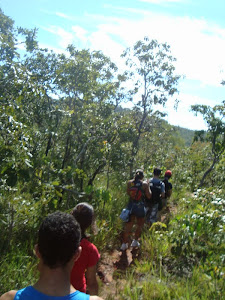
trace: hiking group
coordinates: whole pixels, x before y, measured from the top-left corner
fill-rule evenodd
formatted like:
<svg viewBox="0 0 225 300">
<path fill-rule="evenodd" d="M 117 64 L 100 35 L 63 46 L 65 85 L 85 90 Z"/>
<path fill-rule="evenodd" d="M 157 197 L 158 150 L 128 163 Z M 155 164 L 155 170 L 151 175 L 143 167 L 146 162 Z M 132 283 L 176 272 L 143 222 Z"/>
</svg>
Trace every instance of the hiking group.
<svg viewBox="0 0 225 300">
<path fill-rule="evenodd" d="M 58 211 L 47 216 L 43 221 L 38 232 L 38 241 L 35 247 L 35 253 L 39 261 L 38 265 L 39 277 L 36 283 L 17 291 L 13 290 L 7 292 L 0 297 L 0 300 L 52 300 L 53 298 L 59 300 L 102 300 L 98 295 L 98 284 L 96 276 L 97 266 L 100 256 L 97 247 L 89 241 L 86 231 L 89 227 L 95 228 L 94 209 L 90 204 L 84 202 L 76 205 L 71 214 L 60 212 Z M 136 229 L 134 234 L 134 238 L 131 243 L 131 247 L 140 247 L 139 240 L 145 221 L 150 225 L 157 221 L 158 211 L 167 206 L 167 201 L 172 192 L 172 185 L 169 181 L 172 174 L 170 170 L 166 171 L 164 180 L 160 181 L 161 170 L 155 167 L 152 179 L 144 181 L 144 174 L 142 169 L 136 170 L 134 179 L 128 181 L 127 186 L 127 193 L 129 197 L 129 202 L 126 209 L 122 211 L 126 216 L 121 250 L 126 250 L 129 246 L 129 239 L 133 227 L 136 222 Z"/>
<path fill-rule="evenodd" d="M 160 180 L 161 170 L 158 168 L 154 168 L 153 176 L 150 180 L 144 181 L 144 173 L 142 169 L 136 169 L 135 175 L 133 179 L 127 182 L 127 193 L 129 197 L 129 202 L 126 208 L 122 212 L 120 216 L 125 223 L 124 227 L 122 244 L 120 250 L 125 251 L 129 247 L 129 241 L 132 231 L 133 226 L 134 226 L 136 222 L 136 229 L 134 234 L 134 238 L 130 245 L 132 247 L 139 247 L 140 245 L 139 239 L 145 222 L 150 226 L 154 223 L 161 220 L 161 211 L 166 209 L 168 200 L 172 193 L 172 185 L 169 181 L 173 173 L 169 170 L 166 171 L 163 180 Z"/>
</svg>

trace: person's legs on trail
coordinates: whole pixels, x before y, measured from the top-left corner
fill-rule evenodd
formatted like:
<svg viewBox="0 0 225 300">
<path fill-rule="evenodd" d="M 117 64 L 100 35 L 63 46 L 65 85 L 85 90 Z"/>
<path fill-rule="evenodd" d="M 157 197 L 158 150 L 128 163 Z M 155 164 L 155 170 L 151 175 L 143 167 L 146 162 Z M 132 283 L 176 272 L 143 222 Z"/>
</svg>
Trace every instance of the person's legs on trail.
<svg viewBox="0 0 225 300">
<path fill-rule="evenodd" d="M 163 214 L 165 219 L 165 215 L 167 212 L 167 207 L 168 209 L 167 202 L 167 198 L 163 198 L 162 201 L 162 209 L 159 211 L 158 212 L 157 221 L 161 222 L 163 221 L 162 218 L 163 220 L 162 215 L 163 217 Z"/>
<path fill-rule="evenodd" d="M 145 220 L 145 218 L 136 218 L 137 222 L 137 225 L 135 233 L 135 240 L 138 240 L 141 235 Z"/>
<path fill-rule="evenodd" d="M 121 248 L 122 251 L 127 249 L 128 247 L 129 237 L 131 236 L 133 225 L 134 227 L 134 225 L 136 221 L 136 226 L 135 235 L 133 240 L 131 244 L 131 247 L 139 247 L 140 245 L 139 241 L 138 240 L 140 236 L 144 225 L 146 212 L 145 206 L 143 201 L 138 201 L 140 202 L 132 202 L 130 203 L 131 207 L 131 213 L 129 222 L 126 223 L 124 228 L 123 241 Z"/>
<path fill-rule="evenodd" d="M 121 250 L 125 250 L 128 249 L 129 238 L 131 234 L 132 228 L 135 222 L 135 217 L 134 215 L 130 215 L 130 221 L 126 223 L 125 223 L 123 235 L 123 242 L 121 248 Z"/>
<path fill-rule="evenodd" d="M 133 215 L 130 216 L 130 221 L 126 223 L 125 224 L 123 237 L 123 241 L 124 243 L 128 243 L 129 242 L 129 238 L 131 234 L 132 230 L 133 225 L 134 227 L 135 220 L 135 216 Z"/>
<path fill-rule="evenodd" d="M 134 238 L 135 237 L 132 242 L 131 245 L 131 247 L 140 247 L 140 242 L 138 242 L 139 237 L 140 238 L 142 231 L 145 221 L 145 220 L 144 216 L 143 218 L 140 218 L 136 217 L 136 223 L 137 221 L 136 227 L 135 234 Z"/>
<path fill-rule="evenodd" d="M 153 204 L 148 213 L 147 216 L 146 220 L 149 225 L 150 223 L 150 225 L 156 222 L 157 222 L 158 207 L 158 203 L 154 203 L 156 204 Z"/>
</svg>

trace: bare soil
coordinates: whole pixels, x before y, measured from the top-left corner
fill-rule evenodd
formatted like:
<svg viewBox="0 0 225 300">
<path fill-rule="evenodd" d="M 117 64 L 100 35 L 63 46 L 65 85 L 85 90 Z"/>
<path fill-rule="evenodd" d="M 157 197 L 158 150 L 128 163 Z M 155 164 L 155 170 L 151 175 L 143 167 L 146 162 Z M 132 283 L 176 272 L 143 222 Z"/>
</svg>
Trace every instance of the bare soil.
<svg viewBox="0 0 225 300">
<path fill-rule="evenodd" d="M 134 262 L 135 259 L 141 260 L 141 250 L 137 248 L 130 248 L 125 251 L 122 251 L 118 249 L 113 250 L 110 252 L 106 252 L 101 254 L 101 259 L 98 268 L 98 275 L 101 281 L 100 286 L 100 292 L 99 296 L 100 296 L 104 299 L 108 298 L 109 299 L 117 300 L 121 299 L 119 295 L 119 291 L 123 289 L 126 281 L 125 277 L 126 271 Z M 165 209 L 161 214 L 161 222 L 167 224 L 169 223 L 171 215 L 176 214 L 176 206 L 171 203 L 170 206 Z"/>
<path fill-rule="evenodd" d="M 135 261 L 133 260 L 138 258 L 140 254 L 140 249 L 127 249 L 126 251 L 114 250 L 110 253 L 109 252 L 101 254 L 101 261 L 98 268 L 98 275 L 102 282 L 100 289 L 100 295 L 104 300 L 107 297 L 111 296 L 111 299 L 116 299 L 114 300 L 120 299 L 118 294 L 120 289 L 122 289 L 126 280 L 124 279 L 127 268 Z"/>
</svg>

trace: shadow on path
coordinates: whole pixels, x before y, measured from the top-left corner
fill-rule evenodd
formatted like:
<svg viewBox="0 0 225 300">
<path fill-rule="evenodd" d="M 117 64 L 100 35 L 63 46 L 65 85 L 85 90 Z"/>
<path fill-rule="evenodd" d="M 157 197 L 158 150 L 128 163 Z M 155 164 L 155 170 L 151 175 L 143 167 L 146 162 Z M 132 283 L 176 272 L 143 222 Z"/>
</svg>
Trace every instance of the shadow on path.
<svg viewBox="0 0 225 300">
<path fill-rule="evenodd" d="M 119 258 L 114 264 L 115 267 L 120 270 L 124 270 L 132 264 L 133 264 L 135 259 L 139 259 L 141 254 L 141 252 L 139 248 L 134 248 L 132 249 L 127 249 L 126 251 L 122 251 L 119 257 Z"/>
</svg>

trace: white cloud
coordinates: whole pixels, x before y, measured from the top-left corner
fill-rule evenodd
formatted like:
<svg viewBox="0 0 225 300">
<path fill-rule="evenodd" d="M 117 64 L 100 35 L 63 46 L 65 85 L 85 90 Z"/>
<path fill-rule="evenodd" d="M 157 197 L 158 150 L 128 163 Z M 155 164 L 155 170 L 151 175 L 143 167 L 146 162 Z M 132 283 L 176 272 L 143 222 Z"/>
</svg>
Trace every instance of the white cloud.
<svg viewBox="0 0 225 300">
<path fill-rule="evenodd" d="M 119 18 L 108 19 L 104 16 L 93 16 L 89 15 L 90 19 L 98 19 L 99 23 L 98 30 L 91 34 L 91 38 L 90 42 L 94 44 L 109 50 L 108 54 L 111 54 L 113 48 L 105 46 L 105 41 L 114 47 L 115 53 L 120 48 L 132 45 L 135 42 L 145 36 L 156 39 L 160 42 L 167 42 L 171 47 L 172 53 L 177 59 L 176 67 L 178 72 L 185 75 L 189 79 L 198 80 L 207 85 L 219 86 L 221 81 L 221 70 L 225 69 L 224 52 L 225 54 L 225 28 L 220 27 L 215 24 L 210 23 L 203 19 L 196 19 L 188 17 L 176 17 L 167 15 L 157 14 L 148 11 L 136 10 L 129 8 L 125 8 L 114 8 L 129 13 L 134 13 L 137 15 L 132 19 Z M 102 40 L 98 38 L 96 43 L 92 37 L 103 37 Z"/>
<path fill-rule="evenodd" d="M 55 15 L 62 18 L 69 20 L 73 20 L 76 19 L 72 16 L 70 16 L 60 12 L 55 12 Z"/>
<path fill-rule="evenodd" d="M 52 26 L 45 30 L 57 35 L 60 47 L 67 47 L 70 43 L 74 42 L 81 47 L 88 47 L 92 49 L 101 49 L 104 53 L 112 58 L 115 62 L 120 61 L 120 55 L 127 46 L 130 46 L 145 36 L 156 39 L 160 42 L 166 42 L 171 46 L 172 54 L 177 58 L 176 67 L 178 73 L 183 74 L 189 79 L 201 81 L 203 85 L 219 86 L 222 79 L 221 71 L 225 69 L 224 52 L 225 54 L 225 29 L 215 24 L 210 23 L 203 19 L 196 19 L 188 17 L 177 17 L 153 13 L 148 11 L 138 10 L 120 7 L 106 6 L 107 8 L 135 14 L 133 19 L 113 17 L 109 17 L 98 15 L 87 15 L 91 22 L 98 23 L 97 30 L 91 32 L 80 26 L 71 26 L 71 31 L 67 31 L 59 26 Z M 62 17 L 72 19 L 74 18 L 61 13 L 56 13 Z"/>
<path fill-rule="evenodd" d="M 79 26 L 72 26 L 72 30 L 75 34 L 77 38 L 81 40 L 83 42 L 87 42 L 88 36 L 87 38 L 87 33 L 88 33 L 85 29 Z"/>
<path fill-rule="evenodd" d="M 207 128 L 206 124 L 201 115 L 195 116 L 193 112 L 191 112 L 191 105 L 198 104 L 204 104 L 209 105 L 211 104 L 210 99 L 208 102 L 207 100 L 202 98 L 196 97 L 192 95 L 191 95 L 184 94 L 179 96 L 180 102 L 178 106 L 177 110 L 174 109 L 175 101 L 170 99 L 166 104 L 164 108 L 160 105 L 158 105 L 155 109 L 166 113 L 167 115 L 164 119 L 170 124 L 175 126 L 179 126 L 184 128 L 188 128 L 192 130 L 207 130 Z M 128 103 L 124 103 L 123 102 L 122 107 L 127 108 L 132 108 L 132 104 L 133 103 L 129 102 Z"/>
<path fill-rule="evenodd" d="M 112 61 L 116 63 L 119 68 L 121 64 L 122 64 L 120 56 L 122 53 L 124 49 L 123 46 L 114 40 L 103 30 L 99 30 L 98 32 L 95 32 L 90 35 L 89 40 L 91 44 L 91 49 L 94 50 L 100 50 L 106 55 L 110 57 Z"/>
<path fill-rule="evenodd" d="M 47 15 L 60 17 L 61 18 L 68 20 L 74 21 L 75 19 L 75 17 L 70 15 L 65 14 L 61 12 L 50 11 L 45 9 L 41 9 L 41 12 Z"/>
<path fill-rule="evenodd" d="M 60 47 L 65 47 L 70 43 L 75 42 L 81 48 L 89 48 L 92 50 L 102 50 L 105 55 L 109 56 L 120 68 L 123 64 L 120 55 L 126 47 L 131 46 L 137 41 L 148 35 L 150 39 L 156 39 L 160 42 L 167 42 L 171 47 L 172 55 L 177 58 L 176 67 L 177 73 L 185 75 L 187 79 L 195 81 L 199 83 L 199 88 L 206 86 L 210 86 L 210 88 L 217 88 L 224 77 L 225 63 L 224 57 L 225 49 L 225 28 L 204 19 L 198 19 L 190 17 L 178 17 L 130 8 L 116 7 L 105 5 L 112 13 L 112 16 L 86 14 L 85 16 L 89 21 L 89 25 L 93 24 L 91 31 L 84 27 L 76 25 L 71 25 L 71 31 L 66 31 L 62 28 L 56 26 L 52 26 L 45 30 L 57 35 Z M 198 104 L 215 105 L 215 100 L 196 97 L 190 89 L 189 94 L 182 94 L 182 83 L 179 98 L 181 100 L 177 113 L 173 109 L 173 105 L 168 103 L 166 107 L 168 114 L 167 120 L 172 124 L 192 129 L 206 129 L 206 125 L 201 116 L 195 117 L 193 113 L 189 112 L 191 104 Z M 117 9 L 122 14 L 126 15 L 126 18 L 120 17 L 115 13 L 116 17 L 113 14 Z M 61 17 L 67 17 L 62 14 Z"/>
<path fill-rule="evenodd" d="M 72 44 L 74 40 L 74 36 L 72 32 L 69 32 L 62 28 L 63 27 L 55 26 L 52 26 L 48 27 L 43 27 L 41 28 L 57 36 L 58 40 L 58 45 L 64 49 L 70 44 Z M 57 48 L 56 46 L 55 48 Z"/>
<path fill-rule="evenodd" d="M 191 105 L 197 105 L 195 104 L 203 105 L 207 105 L 211 106 L 212 104 L 212 99 L 209 99 L 196 96 L 189 94 L 182 94 L 182 92 L 179 96 L 180 103 L 179 103 L 177 111 L 174 110 L 174 101 L 168 101 L 166 105 L 165 110 L 168 114 L 169 115 L 165 118 L 169 123 L 169 124 L 191 129 L 194 130 L 207 130 L 207 126 L 201 114 L 195 115 L 191 110 Z M 221 103 L 216 103 L 219 104 Z"/>
</svg>

